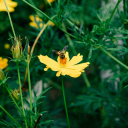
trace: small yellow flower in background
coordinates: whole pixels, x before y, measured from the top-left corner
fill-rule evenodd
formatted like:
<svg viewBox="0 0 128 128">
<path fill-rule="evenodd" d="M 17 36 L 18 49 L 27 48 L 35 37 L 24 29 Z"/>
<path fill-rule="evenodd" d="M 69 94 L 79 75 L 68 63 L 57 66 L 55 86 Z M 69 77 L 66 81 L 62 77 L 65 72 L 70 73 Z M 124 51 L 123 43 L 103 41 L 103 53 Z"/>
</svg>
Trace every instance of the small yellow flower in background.
<svg viewBox="0 0 128 128">
<path fill-rule="evenodd" d="M 59 71 L 56 74 L 57 78 L 58 77 L 61 75 L 68 75 L 75 78 L 79 77 L 86 67 L 88 67 L 90 63 L 89 62 L 78 64 L 79 62 L 83 60 L 83 56 L 81 54 L 80 56 L 80 52 L 77 56 L 73 56 L 73 57 L 70 61 L 69 57 L 68 52 L 66 52 L 65 56 L 66 57 L 62 59 L 59 55 L 57 61 L 54 60 L 50 58 L 46 55 L 47 56 L 39 55 L 38 57 L 41 63 L 44 63 L 46 66 L 46 68 L 44 68 L 44 71 L 46 71 L 50 68 L 52 69 L 50 70 L 57 71 Z"/>
<path fill-rule="evenodd" d="M 14 8 L 18 5 L 17 2 L 15 2 L 11 0 L 6 0 L 6 3 L 8 7 L 9 12 L 14 12 Z M 4 1 L 5 0 L 0 0 L 0 11 L 7 11 Z"/>
<path fill-rule="evenodd" d="M 9 49 L 10 48 L 10 44 L 6 43 L 4 46 L 5 49 Z"/>
<path fill-rule="evenodd" d="M 0 58 L 0 68 L 3 69 L 7 67 L 8 65 L 8 59 L 4 58 L 3 60 L 1 56 Z"/>
<path fill-rule="evenodd" d="M 47 4 L 47 1 L 50 3 L 54 2 L 56 0 L 45 0 Z"/>
<path fill-rule="evenodd" d="M 29 25 L 34 27 L 39 28 L 40 26 L 41 29 L 44 25 L 45 27 L 45 25 L 42 20 L 43 19 L 39 18 L 36 14 L 35 16 L 31 15 L 29 17 L 32 22 L 29 23 Z M 50 21 L 48 24 L 49 26 L 51 26 L 49 25 L 54 26 L 54 23 Z M 39 26 L 39 27 L 38 27 L 38 26 Z"/>
</svg>

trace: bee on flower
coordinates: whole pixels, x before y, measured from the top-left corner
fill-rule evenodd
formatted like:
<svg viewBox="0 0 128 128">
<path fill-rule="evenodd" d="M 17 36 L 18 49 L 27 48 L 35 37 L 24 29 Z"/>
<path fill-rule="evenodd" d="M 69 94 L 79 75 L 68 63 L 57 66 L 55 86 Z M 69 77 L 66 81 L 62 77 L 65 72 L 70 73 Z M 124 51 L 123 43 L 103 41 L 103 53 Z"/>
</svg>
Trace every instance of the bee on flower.
<svg viewBox="0 0 128 128">
<path fill-rule="evenodd" d="M 68 52 L 66 52 L 66 51 L 68 47 L 69 46 L 65 46 L 62 51 L 58 51 L 58 52 L 55 50 L 53 50 L 53 52 L 59 55 L 56 62 L 55 60 L 54 60 L 50 58 L 46 55 L 47 56 L 39 55 L 38 57 L 41 63 L 45 64 L 46 66 L 46 68 L 44 68 L 44 71 L 47 71 L 49 68 L 54 71 L 59 71 L 56 74 L 57 78 L 58 77 L 61 75 L 65 76 L 66 75 L 70 75 L 68 76 L 76 78 L 80 76 L 83 71 L 84 73 L 84 69 L 89 66 L 90 63 L 88 62 L 83 63 L 79 64 L 78 63 L 83 60 L 83 55 L 80 55 L 80 53 L 76 56 L 72 56 L 74 57 L 70 60 Z"/>
</svg>

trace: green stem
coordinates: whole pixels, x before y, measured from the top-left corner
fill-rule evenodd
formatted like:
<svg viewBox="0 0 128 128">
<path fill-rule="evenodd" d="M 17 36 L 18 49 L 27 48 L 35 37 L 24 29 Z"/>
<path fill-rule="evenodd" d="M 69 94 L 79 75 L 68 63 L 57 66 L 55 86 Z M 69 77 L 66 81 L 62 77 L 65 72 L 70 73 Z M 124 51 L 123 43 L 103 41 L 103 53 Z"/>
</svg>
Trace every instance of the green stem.
<svg viewBox="0 0 128 128">
<path fill-rule="evenodd" d="M 8 112 L 0 105 L 0 107 L 11 119 L 21 128 L 22 128 L 19 124 Z"/>
<path fill-rule="evenodd" d="M 28 76 L 29 89 L 30 101 L 30 109 L 32 112 L 32 98 L 31 85 L 30 75 L 29 66 L 29 55 L 27 55 L 27 71 L 28 73 L 27 72 Z M 31 124 L 32 122 L 32 116 L 31 118 Z"/>
<path fill-rule="evenodd" d="M 21 85 L 20 75 L 19 68 L 19 62 L 16 62 L 18 75 L 19 84 L 20 92 L 21 101 L 23 113 L 25 117 L 25 112 L 23 102 L 22 90 Z M 27 123 L 25 119 L 25 123 L 26 127 L 27 128 Z"/>
<path fill-rule="evenodd" d="M 54 82 L 50 79 L 49 78 L 45 78 L 45 79 L 48 83 L 49 84 L 50 84 L 59 90 L 61 90 L 62 92 L 62 90 L 61 86 Z"/>
<path fill-rule="evenodd" d="M 16 41 L 16 36 L 13 25 L 9 11 L 5 0 L 4 1 L 7 11 L 10 22 L 13 33 L 15 39 Z"/>
<path fill-rule="evenodd" d="M 38 11 L 51 21 L 62 31 L 72 37 L 78 40 L 82 40 L 79 38 L 78 38 L 75 36 L 65 31 L 59 26 L 58 25 L 58 24 L 53 21 L 50 17 L 40 10 L 29 3 L 27 1 L 23 0 L 21 0 L 33 8 Z"/>
<path fill-rule="evenodd" d="M 126 17 L 126 2 L 127 1 L 123 0 L 123 8 L 124 14 Z"/>
<path fill-rule="evenodd" d="M 115 12 L 115 11 L 119 4 L 122 0 L 118 0 L 118 1 L 110 17 L 107 23 L 105 28 L 101 37 L 101 41 L 102 41 L 107 28 L 108 28 L 108 26 Z"/>
<path fill-rule="evenodd" d="M 128 66 L 123 63 L 116 58 L 104 49 L 105 48 L 100 47 L 99 49 L 103 52 L 109 56 L 118 63 L 125 68 L 128 69 Z"/>
<path fill-rule="evenodd" d="M 70 125 L 69 120 L 67 107 L 66 102 L 64 89 L 63 79 L 63 75 L 62 78 L 62 86 L 63 96 L 65 107 L 66 114 L 68 126 L 68 128 L 70 128 Z"/>
<path fill-rule="evenodd" d="M 92 87 L 91 86 L 89 81 L 85 72 L 83 73 L 82 73 L 84 80 L 88 88 Z"/>
<path fill-rule="evenodd" d="M 15 100 L 11 94 L 7 86 L 5 84 L 5 87 L 7 90 L 11 98 L 19 111 L 24 118 L 26 120 L 27 120 L 23 113 L 19 107 Z M 30 125 L 28 121 L 27 121 L 29 125 Z"/>
</svg>

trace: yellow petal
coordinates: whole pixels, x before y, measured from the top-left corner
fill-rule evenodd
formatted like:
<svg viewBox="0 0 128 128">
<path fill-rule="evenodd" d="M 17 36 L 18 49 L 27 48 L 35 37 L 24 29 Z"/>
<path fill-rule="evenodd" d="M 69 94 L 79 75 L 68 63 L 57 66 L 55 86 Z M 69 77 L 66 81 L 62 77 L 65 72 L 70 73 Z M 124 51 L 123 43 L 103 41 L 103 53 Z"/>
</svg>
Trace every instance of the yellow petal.
<svg viewBox="0 0 128 128">
<path fill-rule="evenodd" d="M 56 0 L 48 0 L 49 3 L 51 3 L 55 1 Z"/>
<path fill-rule="evenodd" d="M 38 28 L 38 25 L 34 22 L 30 22 L 29 25 L 34 27 Z"/>
<path fill-rule="evenodd" d="M 2 57 L 0 57 L 0 61 L 2 61 Z"/>
<path fill-rule="evenodd" d="M 76 64 L 80 62 L 81 60 L 82 62 L 83 57 L 84 56 L 80 55 L 80 52 L 77 56 L 73 56 L 73 57 L 69 62 L 67 65 L 67 66 L 71 66 Z"/>
<path fill-rule="evenodd" d="M 45 63 L 43 64 L 48 65 L 46 66 L 50 68 L 54 71 L 58 71 L 60 68 L 58 63 L 52 59 L 47 56 L 39 55 L 38 57 L 41 63 Z"/>
<path fill-rule="evenodd" d="M 57 77 L 59 77 L 61 73 L 61 71 L 58 71 L 56 74 Z"/>
<path fill-rule="evenodd" d="M 76 78 L 80 76 L 81 74 L 81 72 L 70 72 L 68 75 L 74 78 Z"/>
<path fill-rule="evenodd" d="M 47 71 L 49 68 L 47 65 L 45 69 L 44 67 L 44 71 Z"/>
<path fill-rule="evenodd" d="M 17 5 L 17 3 L 13 1 L 9 0 L 6 0 L 6 3 L 8 7 L 9 12 L 13 12 L 14 11 L 14 7 L 18 6 Z M 1 1 L 0 2 L 0 11 L 7 11 L 6 7 L 3 0 Z"/>
<path fill-rule="evenodd" d="M 4 58 L 3 61 L 3 63 L 7 63 L 8 61 L 8 59 Z"/>
<path fill-rule="evenodd" d="M 56 25 L 52 22 L 50 20 L 48 23 L 49 27 L 51 25 L 52 26 Z"/>
<path fill-rule="evenodd" d="M 88 62 L 84 63 L 83 63 L 71 66 L 68 66 L 65 68 L 70 69 L 79 70 L 79 71 L 89 66 L 90 63 Z"/>
<path fill-rule="evenodd" d="M 6 11 L 7 13 L 7 11 L 6 7 L 2 6 L 2 8 L 0 5 L 0 11 Z M 9 12 L 13 12 L 14 10 L 14 8 L 10 7 L 8 7 Z"/>
<path fill-rule="evenodd" d="M 35 21 L 33 22 L 37 21 L 40 22 L 38 21 L 42 22 L 42 19 L 37 16 L 39 15 L 32 16 L 34 15 L 30 15 L 29 17 L 31 21 Z"/>
<path fill-rule="evenodd" d="M 56 76 L 60 76 L 60 74 L 64 76 L 67 75 L 68 75 L 75 78 L 80 76 L 81 75 L 81 71 L 69 69 L 63 68 L 62 68 L 57 72 Z"/>
<path fill-rule="evenodd" d="M 17 2 L 12 1 L 10 0 L 6 0 L 6 2 L 7 6 L 16 7 L 18 5 Z"/>
</svg>

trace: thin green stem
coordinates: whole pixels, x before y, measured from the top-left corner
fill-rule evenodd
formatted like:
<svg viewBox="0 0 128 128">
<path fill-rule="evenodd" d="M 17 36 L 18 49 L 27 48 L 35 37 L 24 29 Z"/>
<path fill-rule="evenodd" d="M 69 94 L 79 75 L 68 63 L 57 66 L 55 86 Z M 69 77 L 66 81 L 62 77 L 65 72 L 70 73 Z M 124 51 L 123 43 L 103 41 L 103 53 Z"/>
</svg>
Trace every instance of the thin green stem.
<svg viewBox="0 0 128 128">
<path fill-rule="evenodd" d="M 9 11 L 5 0 L 4 1 L 7 11 L 10 22 L 13 33 L 15 39 L 16 41 L 16 36 L 13 25 Z"/>
<path fill-rule="evenodd" d="M 19 84 L 20 92 L 21 101 L 23 113 L 25 117 L 25 112 L 23 102 L 22 90 L 20 77 L 19 66 L 19 62 L 16 62 L 18 75 Z M 26 127 L 27 128 L 27 123 L 25 119 L 25 123 Z"/>
<path fill-rule="evenodd" d="M 66 102 L 64 89 L 63 79 L 63 75 L 62 78 L 62 86 L 63 96 L 65 107 L 66 114 L 68 126 L 68 128 L 70 128 L 70 125 L 69 120 L 67 107 Z"/>
<path fill-rule="evenodd" d="M 62 31 L 72 37 L 78 40 L 82 40 L 81 39 L 65 31 L 59 26 L 58 25 L 58 24 L 53 21 L 50 17 L 40 10 L 29 3 L 27 1 L 23 0 L 21 0 L 33 8 L 38 11 L 51 21 Z"/>
<path fill-rule="evenodd" d="M 84 80 L 88 88 L 92 87 L 91 86 L 89 81 L 85 72 L 83 73 L 82 73 Z"/>
<path fill-rule="evenodd" d="M 107 23 L 105 28 L 101 37 L 101 41 L 102 41 L 107 28 L 108 28 L 108 26 L 115 12 L 115 11 L 117 8 L 119 4 L 122 0 L 118 0 L 118 1 L 110 17 Z"/>
<path fill-rule="evenodd" d="M 30 125 L 23 113 L 20 108 L 11 94 L 7 86 L 5 84 L 4 88 L 5 87 L 9 94 L 14 103 L 21 114 L 28 123 Z"/>
<path fill-rule="evenodd" d="M 62 90 L 61 86 L 54 82 L 50 79 L 48 78 L 44 78 L 48 83 L 49 84 L 50 84 L 59 90 L 61 90 L 62 92 Z"/>
<path fill-rule="evenodd" d="M 99 49 L 103 52 L 109 56 L 118 63 L 125 68 L 128 69 L 128 66 L 123 63 L 116 58 L 104 49 L 105 48 L 100 47 Z"/>
<path fill-rule="evenodd" d="M 26 60 L 27 64 L 27 71 L 28 77 L 29 89 L 30 101 L 30 109 L 32 112 L 32 97 L 31 84 L 30 76 L 29 65 L 29 55 L 27 55 L 27 62 Z M 31 118 L 31 124 L 32 122 L 32 116 Z"/>
<path fill-rule="evenodd" d="M 126 0 L 123 0 L 123 8 L 124 14 L 126 17 Z"/>
<path fill-rule="evenodd" d="M 0 108 L 12 119 L 17 125 L 18 126 L 21 128 L 22 128 L 19 124 L 8 112 L 0 105 Z"/>
</svg>

